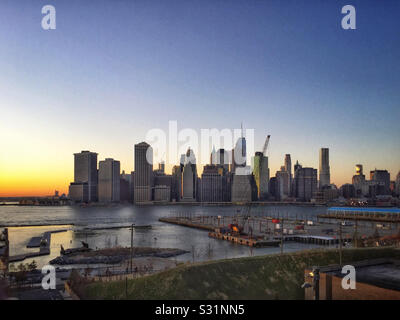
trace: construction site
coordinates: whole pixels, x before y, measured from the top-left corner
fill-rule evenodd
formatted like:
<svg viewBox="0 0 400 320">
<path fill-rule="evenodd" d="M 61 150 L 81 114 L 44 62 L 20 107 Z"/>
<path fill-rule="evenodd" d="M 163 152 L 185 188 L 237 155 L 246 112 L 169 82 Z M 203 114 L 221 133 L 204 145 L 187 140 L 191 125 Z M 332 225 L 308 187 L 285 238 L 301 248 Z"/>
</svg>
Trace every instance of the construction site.
<svg viewBox="0 0 400 320">
<path fill-rule="evenodd" d="M 400 244 L 400 209 L 350 208 L 330 208 L 326 214 L 309 216 L 285 215 L 281 213 L 254 216 L 250 214 L 251 207 L 249 205 L 233 216 L 211 216 L 187 214 L 182 212 L 166 217 L 160 218 L 159 221 L 207 231 L 210 237 L 252 247 L 283 246 L 284 242 L 293 241 L 297 242 L 310 243 L 323 246 L 338 245 L 342 246 L 365 247 L 396 245 Z"/>
</svg>

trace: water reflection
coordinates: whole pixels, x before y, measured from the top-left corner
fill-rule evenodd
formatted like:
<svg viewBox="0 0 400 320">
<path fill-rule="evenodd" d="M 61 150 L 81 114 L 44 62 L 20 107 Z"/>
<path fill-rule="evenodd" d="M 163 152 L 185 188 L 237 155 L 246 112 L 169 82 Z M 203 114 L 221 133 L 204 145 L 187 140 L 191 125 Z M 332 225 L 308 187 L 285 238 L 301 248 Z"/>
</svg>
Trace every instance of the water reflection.
<svg viewBox="0 0 400 320">
<path fill-rule="evenodd" d="M 124 206 L 108 208 L 98 207 L 85 208 L 73 207 L 32 207 L 6 206 L 0 207 L 0 223 L 6 225 L 58 224 L 57 226 L 15 227 L 10 227 L 10 254 L 13 255 L 40 250 L 38 248 L 28 249 L 26 246 L 31 237 L 42 235 L 46 231 L 65 229 L 70 229 L 66 232 L 52 234 L 51 249 L 50 255 L 25 260 L 24 262 L 30 262 L 34 259 L 40 267 L 59 255 L 61 244 L 64 248 L 81 247 L 81 241 L 87 242 L 91 248 L 100 248 L 116 246 L 130 246 L 130 232 L 129 228 L 92 230 L 83 228 L 87 228 L 136 223 L 136 225 L 152 225 L 152 229 L 134 229 L 134 246 L 142 246 L 185 249 L 192 252 L 177 257 L 177 261 L 199 261 L 276 253 L 280 252 L 280 248 L 257 248 L 253 249 L 225 241 L 209 238 L 207 232 L 160 222 L 157 220 L 161 217 L 175 214 L 210 215 L 237 215 L 239 207 L 234 206 L 212 207 L 175 205 L 173 206 Z M 295 217 L 313 216 L 326 212 L 326 207 L 276 206 L 260 206 L 251 208 L 250 215 L 281 215 Z M 285 251 L 293 251 L 315 247 L 316 245 L 296 243 L 285 243 Z M 71 224 L 63 227 L 59 224 Z"/>
</svg>

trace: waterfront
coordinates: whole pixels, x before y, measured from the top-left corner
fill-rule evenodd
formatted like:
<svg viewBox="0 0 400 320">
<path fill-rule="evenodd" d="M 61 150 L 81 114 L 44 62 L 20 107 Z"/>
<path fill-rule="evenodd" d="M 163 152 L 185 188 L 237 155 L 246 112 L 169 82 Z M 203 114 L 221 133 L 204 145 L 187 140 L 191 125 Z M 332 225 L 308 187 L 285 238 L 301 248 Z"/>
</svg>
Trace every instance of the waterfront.
<svg viewBox="0 0 400 320">
<path fill-rule="evenodd" d="M 151 225 L 152 229 L 134 229 L 134 246 L 141 246 L 184 249 L 191 252 L 174 258 L 178 261 L 202 261 L 212 259 L 219 259 L 241 257 L 280 252 L 280 248 L 251 248 L 215 239 L 209 238 L 207 232 L 201 230 L 191 229 L 158 221 L 159 218 L 179 214 L 202 215 L 213 216 L 222 215 L 226 216 L 238 214 L 243 207 L 237 206 L 189 206 L 185 205 L 163 206 L 127 206 L 82 208 L 75 206 L 49 207 L 25 206 L 6 206 L 0 207 L 0 224 L 6 226 L 20 226 L 18 227 L 9 227 L 10 237 L 10 256 L 37 250 L 25 248 L 31 237 L 40 236 L 43 232 L 58 229 L 68 229 L 68 231 L 52 235 L 50 255 L 35 258 L 39 266 L 58 256 L 61 243 L 65 249 L 81 246 L 81 241 L 87 242 L 91 248 L 101 248 L 117 246 L 130 246 L 130 232 L 129 228 L 109 229 L 114 226 L 129 225 L 133 222 L 137 225 Z M 326 213 L 327 207 L 293 206 L 253 206 L 249 212 L 245 209 L 246 213 L 256 216 L 276 214 L 292 217 L 314 217 L 319 214 Z M 284 245 L 285 252 L 307 249 L 317 247 L 312 244 L 289 242 Z M 28 258 L 25 262 L 32 261 Z M 30 227 L 19 227 L 22 225 Z"/>
</svg>

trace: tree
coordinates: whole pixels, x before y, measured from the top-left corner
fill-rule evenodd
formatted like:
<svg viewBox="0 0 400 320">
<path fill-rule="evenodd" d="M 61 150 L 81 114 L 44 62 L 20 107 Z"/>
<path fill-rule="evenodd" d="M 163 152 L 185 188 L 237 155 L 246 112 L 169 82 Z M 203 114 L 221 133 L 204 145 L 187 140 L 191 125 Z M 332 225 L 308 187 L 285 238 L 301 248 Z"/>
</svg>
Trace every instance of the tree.
<svg viewBox="0 0 400 320">
<path fill-rule="evenodd" d="M 30 264 L 27 265 L 27 268 L 29 272 L 31 272 L 37 269 L 37 264 L 34 259 Z"/>
</svg>

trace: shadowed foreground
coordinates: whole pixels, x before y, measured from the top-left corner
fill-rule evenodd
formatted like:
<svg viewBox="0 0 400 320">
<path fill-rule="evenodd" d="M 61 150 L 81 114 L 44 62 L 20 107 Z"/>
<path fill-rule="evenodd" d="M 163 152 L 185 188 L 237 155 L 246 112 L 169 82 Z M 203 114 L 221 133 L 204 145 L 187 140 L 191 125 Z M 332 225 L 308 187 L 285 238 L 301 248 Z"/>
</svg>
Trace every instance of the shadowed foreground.
<svg viewBox="0 0 400 320">
<path fill-rule="evenodd" d="M 304 290 L 300 287 L 304 281 L 304 272 L 305 268 L 315 265 L 321 266 L 339 263 L 338 249 L 331 250 L 311 250 L 281 255 L 276 254 L 255 257 L 221 260 L 196 264 L 183 265 L 170 270 L 149 276 L 127 281 L 127 287 L 125 281 L 118 281 L 105 283 L 97 282 L 74 288 L 83 299 L 233 299 L 304 299 Z M 370 248 L 366 249 L 347 249 L 343 251 L 343 264 L 362 260 L 378 258 L 400 258 L 400 250 L 392 248 Z"/>
</svg>

